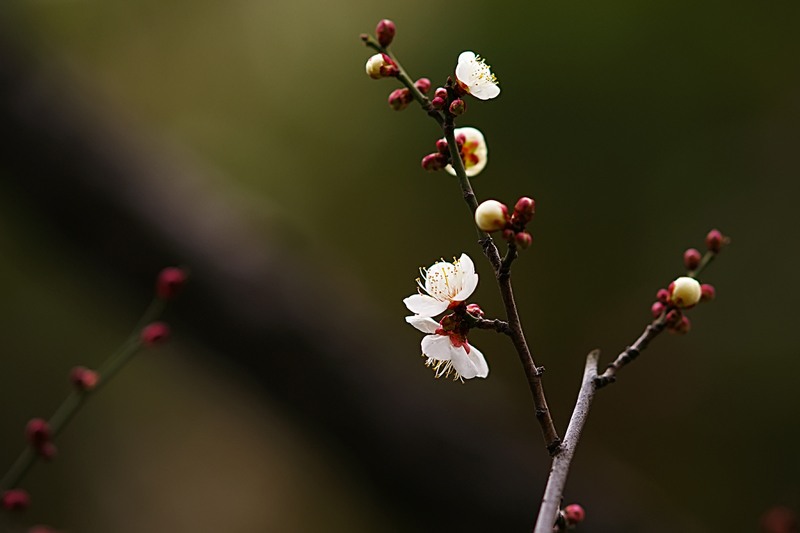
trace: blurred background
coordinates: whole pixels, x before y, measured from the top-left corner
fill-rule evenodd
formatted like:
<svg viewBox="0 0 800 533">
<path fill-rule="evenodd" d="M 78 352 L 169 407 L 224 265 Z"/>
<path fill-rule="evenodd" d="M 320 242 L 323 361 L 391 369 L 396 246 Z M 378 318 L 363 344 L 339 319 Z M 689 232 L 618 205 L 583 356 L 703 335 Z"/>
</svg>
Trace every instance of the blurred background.
<svg viewBox="0 0 800 533">
<path fill-rule="evenodd" d="M 371 53 L 358 39 L 386 17 L 398 25 L 393 50 L 410 74 L 442 85 L 464 49 L 486 56 L 501 84 L 500 98 L 485 103 L 472 99 L 458 125 L 479 127 L 488 139 L 489 166 L 473 183 L 479 199 L 495 198 L 511 205 L 524 194 L 537 200 L 532 246 L 513 267 L 513 282 L 535 363 L 546 366 L 545 385 L 556 426 L 565 432 L 587 352 L 600 347 L 604 366 L 644 330 L 655 293 L 682 272 L 682 254 L 715 226 L 733 240 L 702 278 L 717 288 L 717 299 L 690 312 L 693 328 L 686 338 L 664 334 L 595 401 L 566 489 L 565 504 L 580 502 L 588 514 L 581 532 L 755 531 L 766 508 L 800 503 L 800 362 L 797 338 L 798 201 L 800 166 L 800 4 L 786 2 L 590 1 L 486 3 L 221 0 L 7 0 L 0 5 L 0 304 L 3 371 L 0 377 L 0 469 L 5 470 L 24 446 L 22 428 L 32 416 L 48 417 L 69 390 L 67 374 L 76 363 L 95 368 L 125 338 L 151 298 L 154 276 L 164 265 L 187 265 L 192 282 L 163 318 L 173 326 L 173 342 L 139 356 L 88 404 L 57 441 L 61 456 L 51 464 L 37 464 L 22 484 L 34 500 L 26 515 L 0 518 L 0 529 L 19 532 L 39 522 L 73 532 L 530 531 L 550 467 L 524 376 L 508 339 L 480 330 L 470 336 L 490 362 L 490 378 L 461 384 L 435 379 L 419 355 L 421 334 L 403 322 L 418 267 L 467 252 L 483 278 L 473 298 L 491 318 L 502 314 L 501 303 L 454 179 L 419 168 L 442 132 L 415 105 L 397 114 L 385 102 L 396 81 L 368 79 L 363 67 Z"/>
</svg>

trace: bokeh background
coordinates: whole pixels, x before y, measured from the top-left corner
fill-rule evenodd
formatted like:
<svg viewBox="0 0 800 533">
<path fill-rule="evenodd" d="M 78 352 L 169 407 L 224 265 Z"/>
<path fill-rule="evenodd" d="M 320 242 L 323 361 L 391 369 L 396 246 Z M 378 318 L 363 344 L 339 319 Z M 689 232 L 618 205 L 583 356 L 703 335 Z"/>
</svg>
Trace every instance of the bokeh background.
<svg viewBox="0 0 800 533">
<path fill-rule="evenodd" d="M 367 79 L 363 65 L 370 54 L 357 37 L 387 17 L 399 28 L 393 49 L 411 75 L 443 84 L 463 49 L 487 56 L 503 91 L 494 102 L 470 101 L 460 124 L 479 127 L 487 137 L 491 162 L 474 184 L 478 196 L 513 203 L 524 194 L 537 199 L 532 246 L 514 266 L 513 282 L 535 361 L 546 367 L 545 386 L 556 423 L 563 434 L 579 385 L 585 354 L 597 347 L 607 363 L 645 328 L 655 292 L 682 272 L 682 253 L 716 226 L 733 241 L 702 278 L 717 287 L 718 299 L 691 312 L 693 331 L 684 338 L 664 334 L 596 400 L 568 482 L 564 503 L 584 504 L 587 532 L 757 531 L 761 513 L 778 503 L 797 510 L 800 499 L 800 351 L 797 340 L 798 180 L 800 173 L 800 4 L 788 2 L 588 1 L 487 3 L 245 0 L 7 0 L 0 5 L 0 304 L 3 372 L 0 376 L 0 465 L 10 465 L 23 446 L 22 428 L 29 417 L 48 416 L 69 389 L 66 377 L 73 364 L 96 366 L 123 340 L 151 298 L 153 277 L 165 265 L 184 264 L 192 269 L 191 285 L 165 315 L 175 332 L 168 347 L 144 353 L 89 403 L 57 442 L 61 455 L 52 465 L 37 464 L 22 484 L 34 498 L 26 515 L 0 518 L 3 530 L 20 531 L 37 522 L 77 532 L 528 531 L 533 524 L 549 466 L 521 367 L 508 341 L 489 332 L 475 332 L 471 340 L 488 356 L 491 377 L 462 384 L 434 380 L 419 355 L 420 334 L 404 323 L 402 298 L 414 292 L 417 267 L 467 252 L 483 277 L 473 299 L 492 317 L 503 312 L 454 178 L 419 168 L 441 132 L 416 106 L 396 114 L 385 102 L 396 81 Z"/>
</svg>

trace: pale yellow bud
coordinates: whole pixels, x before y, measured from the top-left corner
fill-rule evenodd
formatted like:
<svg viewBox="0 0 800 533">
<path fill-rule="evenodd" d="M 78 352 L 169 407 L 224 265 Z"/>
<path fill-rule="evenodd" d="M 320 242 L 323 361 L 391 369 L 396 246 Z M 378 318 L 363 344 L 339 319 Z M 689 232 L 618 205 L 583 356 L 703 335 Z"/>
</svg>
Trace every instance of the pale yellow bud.
<svg viewBox="0 0 800 533">
<path fill-rule="evenodd" d="M 366 72 L 371 78 L 376 79 L 380 79 L 385 76 L 381 72 L 381 68 L 388 65 L 384 58 L 382 54 L 376 54 L 369 58 L 366 64 Z"/>
<path fill-rule="evenodd" d="M 702 290 L 699 282 L 692 278 L 688 277 L 678 277 L 670 286 L 670 300 L 679 307 L 686 308 L 692 307 L 699 302 L 702 295 Z"/>
<path fill-rule="evenodd" d="M 482 230 L 486 232 L 492 232 L 504 229 L 508 222 L 508 211 L 505 205 L 495 200 L 486 200 L 478 206 L 475 212 L 475 221 L 477 226 Z"/>
</svg>

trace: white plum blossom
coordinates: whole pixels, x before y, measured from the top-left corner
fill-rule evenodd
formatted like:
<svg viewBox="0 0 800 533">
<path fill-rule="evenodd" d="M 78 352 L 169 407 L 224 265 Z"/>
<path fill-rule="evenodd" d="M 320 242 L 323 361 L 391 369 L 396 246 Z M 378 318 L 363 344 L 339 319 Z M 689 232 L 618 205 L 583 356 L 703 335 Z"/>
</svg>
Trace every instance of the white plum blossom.
<svg viewBox="0 0 800 533">
<path fill-rule="evenodd" d="M 487 163 L 488 157 L 488 151 L 485 139 L 483 135 L 478 129 L 470 127 L 464 127 L 462 128 L 456 128 L 454 132 L 456 139 L 463 135 L 464 144 L 461 149 L 461 157 L 465 168 L 465 172 L 468 177 L 472 177 L 477 175 L 483 170 Z M 445 170 L 455 176 L 456 172 L 451 165 L 446 165 Z"/>
<path fill-rule="evenodd" d="M 406 317 L 406 321 L 419 330 L 428 334 L 422 339 L 421 346 L 423 356 L 427 357 L 426 365 L 434 369 L 436 378 L 449 375 L 454 372 L 454 380 L 471 379 L 477 377 L 484 378 L 488 376 L 489 369 L 483 354 L 476 348 L 468 344 L 465 335 L 460 335 L 454 332 L 445 332 L 439 323 L 428 317 L 416 315 Z"/>
<path fill-rule="evenodd" d="M 466 51 L 460 54 L 455 72 L 456 78 L 459 85 L 464 91 L 479 99 L 484 100 L 492 99 L 498 96 L 500 91 L 496 77 L 491 72 L 490 68 L 481 57 L 470 51 Z"/>
<path fill-rule="evenodd" d="M 422 317 L 433 317 L 445 311 L 452 305 L 465 301 L 474 291 L 478 282 L 478 277 L 471 259 L 466 254 L 462 254 L 460 258 L 452 263 L 441 261 L 434 264 L 428 269 L 421 268 L 422 279 L 417 279 L 419 293 L 406 298 L 402 301 L 410 311 Z"/>
</svg>

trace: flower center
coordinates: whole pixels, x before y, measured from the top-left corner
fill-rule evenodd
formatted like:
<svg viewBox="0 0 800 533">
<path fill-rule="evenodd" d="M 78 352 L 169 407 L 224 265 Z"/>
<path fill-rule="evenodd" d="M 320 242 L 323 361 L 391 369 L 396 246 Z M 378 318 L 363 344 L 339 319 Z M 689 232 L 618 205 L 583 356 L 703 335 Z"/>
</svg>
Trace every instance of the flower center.
<svg viewBox="0 0 800 533">
<path fill-rule="evenodd" d="M 472 62 L 472 70 L 470 74 L 470 81 L 472 84 L 489 83 L 496 84 L 498 83 L 495 75 L 491 73 L 491 67 L 485 63 L 485 60 L 476 55 L 475 59 Z"/>
<path fill-rule="evenodd" d="M 440 301 L 451 301 L 458 293 L 461 289 L 462 281 L 462 273 L 458 259 L 452 263 L 442 262 L 434 264 L 430 269 L 420 269 L 424 281 L 424 285 L 422 280 L 417 280 L 420 287 L 422 289 L 432 297 Z"/>
</svg>

